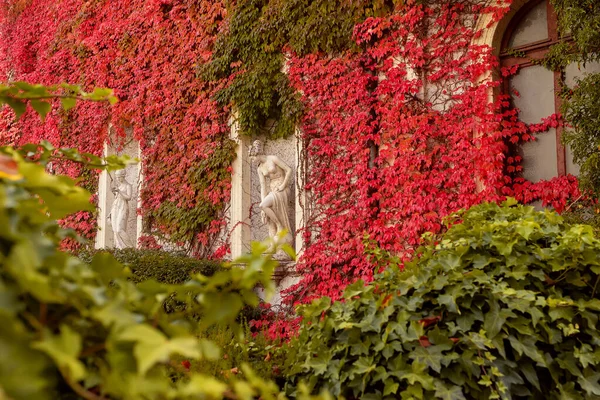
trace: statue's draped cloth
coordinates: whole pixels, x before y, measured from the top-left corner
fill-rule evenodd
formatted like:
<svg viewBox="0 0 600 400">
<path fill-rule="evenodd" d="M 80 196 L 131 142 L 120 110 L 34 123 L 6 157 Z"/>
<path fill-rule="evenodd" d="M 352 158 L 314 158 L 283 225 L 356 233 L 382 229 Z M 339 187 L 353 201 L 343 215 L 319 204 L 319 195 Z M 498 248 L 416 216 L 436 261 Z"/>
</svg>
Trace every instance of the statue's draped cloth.
<svg viewBox="0 0 600 400">
<path fill-rule="evenodd" d="M 269 186 L 274 198 L 274 204 L 272 208 L 281 225 L 282 230 L 286 230 L 288 235 L 293 234 L 290 224 L 288 213 L 290 193 L 290 189 L 289 185 L 282 191 L 278 191 L 275 189 L 283 183 L 284 178 L 281 174 L 277 174 L 277 176 L 271 178 Z M 269 236 L 274 237 L 277 229 L 275 226 L 275 231 Z"/>
<path fill-rule="evenodd" d="M 126 231 L 129 214 L 129 210 L 128 201 L 124 199 L 121 195 L 117 195 L 112 205 L 111 212 L 111 226 L 114 234 L 115 246 L 117 249 L 121 249 L 129 247 L 132 247 L 129 237 Z M 127 190 L 126 185 L 120 185 L 118 189 Z"/>
</svg>

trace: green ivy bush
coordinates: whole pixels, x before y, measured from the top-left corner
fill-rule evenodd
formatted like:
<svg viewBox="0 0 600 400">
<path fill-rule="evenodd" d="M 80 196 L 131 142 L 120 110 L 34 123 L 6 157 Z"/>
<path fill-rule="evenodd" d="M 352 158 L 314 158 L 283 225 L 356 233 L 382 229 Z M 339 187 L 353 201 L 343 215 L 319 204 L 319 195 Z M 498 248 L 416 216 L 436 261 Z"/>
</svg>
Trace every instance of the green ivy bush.
<svg viewBox="0 0 600 400">
<path fill-rule="evenodd" d="M 326 389 L 336 396 L 365 399 L 483 399 L 506 398 L 563 399 L 587 399 L 600 397 L 600 335 L 597 328 L 600 311 L 600 242 L 588 225 L 568 225 L 557 213 L 549 211 L 539 212 L 510 200 L 500 205 L 482 204 L 456 215 L 447 232 L 419 250 L 420 256 L 401 273 L 396 259 L 380 250 L 374 250 L 372 256 L 377 263 L 392 264 L 380 278 L 368 285 L 359 282 L 347 288 L 343 301 L 333 302 L 324 297 L 301 309 L 304 318 L 299 336 L 283 349 L 288 361 L 285 371 L 289 393 L 303 379 L 312 391 Z"/>
</svg>

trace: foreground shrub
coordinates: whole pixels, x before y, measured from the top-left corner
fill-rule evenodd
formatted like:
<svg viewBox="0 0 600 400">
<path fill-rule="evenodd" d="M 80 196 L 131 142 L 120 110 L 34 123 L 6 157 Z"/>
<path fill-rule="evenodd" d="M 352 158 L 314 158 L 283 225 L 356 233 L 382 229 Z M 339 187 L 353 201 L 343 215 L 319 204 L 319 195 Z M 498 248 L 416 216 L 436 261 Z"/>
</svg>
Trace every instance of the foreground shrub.
<svg viewBox="0 0 600 400">
<path fill-rule="evenodd" d="M 457 216 L 463 222 L 453 226 L 434 244 L 423 247 L 419 258 L 402 272 L 394 265 L 377 281 L 366 286 L 359 282 L 347 288 L 343 300 L 332 304 L 327 297 L 301 309 L 304 319 L 299 336 L 285 350 L 289 362 L 286 369 L 290 393 L 299 380 L 306 380 L 312 390 L 325 389 L 348 398 L 375 399 L 428 399 L 432 398 L 457 399 L 531 398 L 546 399 L 589 399 L 600 395 L 600 336 L 596 328 L 600 311 L 600 243 L 589 226 L 566 224 L 560 216 L 551 211 L 539 212 L 509 200 L 502 205 L 481 204 Z M 378 250 L 374 256 L 384 262 L 393 262 L 393 258 Z"/>
<path fill-rule="evenodd" d="M 239 340 L 239 333 L 229 326 L 215 326 L 200 332 L 197 336 L 211 341 L 221 349 L 221 356 L 215 359 L 189 360 L 182 358 L 181 365 L 185 365 L 190 372 L 202 374 L 218 378 L 227 382 L 236 380 L 242 373 L 242 366 L 247 365 L 259 376 L 266 379 L 277 379 L 278 366 L 272 362 L 270 350 L 276 346 L 261 334 L 252 334 L 246 323 L 244 327 L 244 340 Z M 173 368 L 173 374 L 179 378 L 184 377 L 177 368 Z"/>
<path fill-rule="evenodd" d="M 152 250 L 128 248 L 126 249 L 111 249 L 79 252 L 76 256 L 86 262 L 91 262 L 94 256 L 103 252 L 108 252 L 118 261 L 129 268 L 131 272 L 128 277 L 130 281 L 137 284 L 149 280 L 154 280 L 161 283 L 170 284 L 182 284 L 190 280 L 193 275 L 200 274 L 207 276 L 213 276 L 216 271 L 222 270 L 221 263 L 213 260 L 195 259 L 180 253 L 160 250 Z M 169 313 L 185 310 L 185 303 L 176 300 L 174 295 L 170 295 L 163 301 L 163 309 Z"/>
<path fill-rule="evenodd" d="M 197 325 L 189 315 L 203 315 L 199 327 L 205 330 L 218 325 L 236 327 L 235 320 L 244 305 L 257 306 L 259 299 L 253 288 L 260 283 L 268 292 L 274 291 L 270 277 L 277 263 L 261 256 L 268 246 L 254 244 L 253 253 L 237 260 L 245 268 L 225 267 L 210 277 L 195 273 L 186 284 L 166 284 L 151 280 L 135 284 L 129 279 L 130 271 L 106 252 L 97 253 L 89 264 L 58 249 L 59 242 L 73 233 L 59 227 L 55 219 L 91 207 L 89 194 L 68 178 L 47 174 L 45 165 L 53 151 L 45 150 L 38 154 L 35 145 L 20 153 L 11 148 L 0 148 L 0 399 L 41 400 L 63 398 L 147 400 L 152 399 L 218 399 L 222 398 L 249 399 L 259 396 L 264 399 L 282 398 L 276 385 L 256 375 L 248 365 L 240 365 L 240 375 L 228 382 L 186 368 L 180 360 L 219 360 L 220 348 L 213 340 L 196 336 Z M 163 300 L 172 294 L 186 305 L 181 312 L 168 313 L 163 310 Z M 178 380 L 173 380 L 172 369 L 179 371 Z M 25 159 L 24 155 L 31 156 L 36 162 Z M 70 151 L 73 158 L 78 155 Z"/>
<path fill-rule="evenodd" d="M 225 269 L 222 262 L 216 260 L 196 259 L 179 252 L 150 249 L 140 249 L 129 248 L 125 249 L 110 249 L 91 252 L 87 251 L 79 252 L 76 256 L 89 264 L 97 253 L 109 252 L 118 262 L 129 268 L 131 272 L 127 278 L 132 282 L 138 284 L 150 280 L 154 280 L 160 283 L 169 284 L 183 284 L 191 279 L 194 275 L 200 274 L 206 277 L 211 277 L 216 273 Z M 260 307 L 245 305 L 238 317 L 239 322 L 262 318 L 263 311 Z M 177 300 L 174 293 L 164 300 L 163 307 L 167 313 L 180 312 L 185 310 L 185 303 Z M 193 320 L 201 319 L 201 315 L 191 315 Z"/>
</svg>

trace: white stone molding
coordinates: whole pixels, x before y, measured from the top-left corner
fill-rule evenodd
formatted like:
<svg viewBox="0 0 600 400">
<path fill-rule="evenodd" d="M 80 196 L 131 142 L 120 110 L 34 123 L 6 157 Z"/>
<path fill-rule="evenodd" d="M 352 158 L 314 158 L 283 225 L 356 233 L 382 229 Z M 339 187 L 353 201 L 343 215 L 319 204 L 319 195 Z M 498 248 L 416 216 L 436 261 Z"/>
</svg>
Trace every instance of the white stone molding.
<svg viewBox="0 0 600 400">
<path fill-rule="evenodd" d="M 107 237 L 106 233 L 108 230 L 108 224 L 107 220 L 109 209 L 108 205 L 106 201 L 107 195 L 110 191 L 109 177 L 107 171 L 102 170 L 99 177 L 98 194 L 98 221 L 97 219 L 98 230 L 96 235 L 95 246 L 96 249 L 107 248 Z M 104 143 L 103 150 L 103 155 L 105 158 L 108 154 L 108 148 L 107 143 Z"/>
<path fill-rule="evenodd" d="M 295 210 L 295 249 L 298 257 L 300 257 L 305 247 L 303 236 L 303 232 L 306 225 L 306 219 L 308 215 L 308 205 L 306 193 L 304 189 L 305 179 L 304 175 L 306 172 L 304 167 L 303 152 L 303 144 L 300 130 L 296 129 L 294 137 L 294 142 L 296 151 L 295 154 L 295 204 L 294 202 Z"/>
<path fill-rule="evenodd" d="M 239 124 L 234 113 L 230 119 L 230 138 L 237 143 L 236 156 L 232 166 L 233 170 L 231 192 L 231 205 L 230 209 L 231 219 L 231 230 L 230 234 L 231 250 L 231 255 L 233 259 L 237 258 L 250 250 L 251 234 L 251 224 L 250 211 L 251 207 L 250 178 L 250 164 L 248 158 L 248 153 L 249 139 L 239 134 Z"/>
</svg>

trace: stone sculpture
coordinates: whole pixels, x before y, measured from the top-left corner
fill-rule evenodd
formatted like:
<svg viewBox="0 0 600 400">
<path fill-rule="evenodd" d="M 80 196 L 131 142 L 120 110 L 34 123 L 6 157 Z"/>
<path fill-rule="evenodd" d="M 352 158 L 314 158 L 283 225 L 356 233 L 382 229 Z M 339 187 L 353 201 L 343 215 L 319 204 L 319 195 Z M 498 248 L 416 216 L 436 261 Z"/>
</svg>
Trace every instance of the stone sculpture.
<svg viewBox="0 0 600 400">
<path fill-rule="evenodd" d="M 261 196 L 261 202 L 259 206 L 261 210 L 262 223 L 267 224 L 270 239 L 279 239 L 278 244 L 283 242 L 280 237 L 285 230 L 286 234 L 282 237 L 284 243 L 291 244 L 293 237 L 288 215 L 289 201 L 291 194 L 290 180 L 291 180 L 292 169 L 278 157 L 274 155 L 268 155 L 264 154 L 263 143 L 259 140 L 255 140 L 249 150 L 249 157 L 252 164 L 256 163 L 260 186 Z"/>
<path fill-rule="evenodd" d="M 111 190 L 115 197 L 109 217 L 114 236 L 114 244 L 117 249 L 132 247 L 131 242 L 127 233 L 127 227 L 129 212 L 129 202 L 132 197 L 132 185 L 126 181 L 126 173 L 124 169 L 116 171 L 115 175 L 117 183 Z"/>
</svg>

